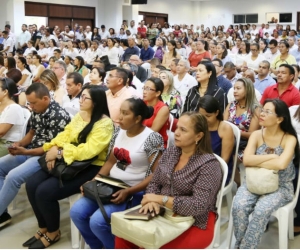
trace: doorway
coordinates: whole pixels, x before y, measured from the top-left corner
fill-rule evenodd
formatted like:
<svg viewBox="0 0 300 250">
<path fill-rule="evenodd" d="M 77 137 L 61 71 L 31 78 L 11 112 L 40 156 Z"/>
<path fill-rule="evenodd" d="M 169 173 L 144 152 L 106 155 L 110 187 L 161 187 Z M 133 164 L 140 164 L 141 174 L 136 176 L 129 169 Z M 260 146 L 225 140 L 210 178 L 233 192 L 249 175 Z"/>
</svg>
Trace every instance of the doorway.
<svg viewBox="0 0 300 250">
<path fill-rule="evenodd" d="M 162 13 L 145 12 L 139 11 L 139 15 L 142 15 L 144 20 L 146 24 L 157 23 L 161 24 L 163 26 L 164 23 L 167 22 L 168 22 L 168 14 Z"/>
</svg>

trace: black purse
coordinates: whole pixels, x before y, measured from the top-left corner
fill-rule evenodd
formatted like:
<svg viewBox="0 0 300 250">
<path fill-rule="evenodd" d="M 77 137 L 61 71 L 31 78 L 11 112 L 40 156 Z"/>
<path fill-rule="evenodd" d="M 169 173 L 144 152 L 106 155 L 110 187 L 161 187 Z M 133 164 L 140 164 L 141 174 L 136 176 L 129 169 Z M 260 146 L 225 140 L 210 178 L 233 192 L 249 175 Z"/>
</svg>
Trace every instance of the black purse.
<svg viewBox="0 0 300 250">
<path fill-rule="evenodd" d="M 110 220 L 103 206 L 103 204 L 111 204 L 111 199 L 113 199 L 113 194 L 122 189 L 125 187 L 121 187 L 109 184 L 98 180 L 94 180 L 86 183 L 82 186 L 83 188 L 84 196 L 92 200 L 96 201 L 103 216 L 107 223 L 110 224 Z M 127 197 L 127 199 L 125 202 L 129 201 L 132 197 Z"/>
<path fill-rule="evenodd" d="M 54 168 L 49 171 L 47 165 L 46 158 L 46 154 L 44 154 L 44 155 L 40 157 L 38 161 L 42 169 L 46 172 L 58 178 L 60 182 L 60 186 L 62 187 L 63 185 L 62 181 L 67 181 L 72 179 L 79 173 L 88 167 L 94 161 L 99 157 L 97 156 L 96 156 L 91 159 L 86 160 L 82 161 L 74 161 L 72 164 L 68 165 L 65 162 L 63 158 L 60 160 L 56 160 Z"/>
</svg>

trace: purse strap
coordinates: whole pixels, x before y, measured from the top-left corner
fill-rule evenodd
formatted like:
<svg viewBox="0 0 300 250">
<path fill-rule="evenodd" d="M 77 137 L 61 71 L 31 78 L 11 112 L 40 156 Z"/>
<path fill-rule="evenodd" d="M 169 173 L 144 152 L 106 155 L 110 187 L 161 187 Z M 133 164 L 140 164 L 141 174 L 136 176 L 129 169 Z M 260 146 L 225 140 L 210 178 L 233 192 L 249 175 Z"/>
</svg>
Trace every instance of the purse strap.
<svg viewBox="0 0 300 250">
<path fill-rule="evenodd" d="M 100 210 L 104 218 L 108 225 L 109 224 L 110 226 L 111 221 L 107 214 L 103 205 L 99 196 L 98 190 L 97 187 L 97 181 L 92 182 L 94 183 L 93 187 L 94 195 L 98 204 Z"/>
</svg>

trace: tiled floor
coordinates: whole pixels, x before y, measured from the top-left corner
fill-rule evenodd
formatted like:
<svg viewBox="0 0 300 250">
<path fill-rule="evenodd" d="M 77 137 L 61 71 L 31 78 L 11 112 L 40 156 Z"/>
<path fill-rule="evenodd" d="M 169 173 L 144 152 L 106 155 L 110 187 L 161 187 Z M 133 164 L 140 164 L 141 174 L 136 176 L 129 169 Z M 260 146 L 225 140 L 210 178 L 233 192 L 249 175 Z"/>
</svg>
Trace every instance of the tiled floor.
<svg viewBox="0 0 300 250">
<path fill-rule="evenodd" d="M 10 249 L 23 248 L 21 244 L 34 235 L 34 234 L 37 229 L 37 223 L 34 216 L 26 195 L 24 188 L 22 188 L 17 197 L 17 209 L 12 211 L 12 206 L 9 207 L 9 212 L 12 217 L 12 223 L 0 231 L 0 249 Z M 60 241 L 51 247 L 53 249 L 70 249 L 71 247 L 70 221 L 69 214 L 69 203 L 67 199 L 60 202 L 61 208 L 61 228 L 62 236 Z M 274 249 L 278 248 L 278 228 L 276 219 L 272 219 L 269 229 L 264 235 L 261 243 L 259 247 L 261 249 Z M 289 249 L 300 249 L 300 235 L 292 241 L 289 241 Z M 225 244 L 227 223 L 222 227 L 221 244 L 220 248 L 226 248 Z M 225 220 L 226 213 L 227 211 L 225 205 L 222 210 L 222 216 Z"/>
</svg>

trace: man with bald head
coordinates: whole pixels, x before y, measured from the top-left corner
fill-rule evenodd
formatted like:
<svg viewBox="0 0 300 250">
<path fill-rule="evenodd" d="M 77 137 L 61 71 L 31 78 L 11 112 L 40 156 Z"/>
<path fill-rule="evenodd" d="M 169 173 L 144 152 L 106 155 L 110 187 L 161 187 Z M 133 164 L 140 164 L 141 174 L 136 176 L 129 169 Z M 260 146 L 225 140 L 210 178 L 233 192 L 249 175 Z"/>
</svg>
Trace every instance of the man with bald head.
<svg viewBox="0 0 300 250">
<path fill-rule="evenodd" d="M 141 66 L 142 62 L 138 55 L 131 55 L 128 61 L 129 63 L 134 64 L 138 66 L 138 70 L 136 74 L 136 76 L 141 82 L 145 82 L 147 79 L 148 74 L 147 73 L 146 69 Z"/>
<path fill-rule="evenodd" d="M 121 60 L 123 62 L 130 60 L 128 59 L 133 55 L 137 55 L 139 59 L 139 57 L 140 51 L 138 47 L 135 45 L 135 41 L 134 38 L 130 37 L 128 39 L 128 43 L 129 47 L 125 50 Z"/>
</svg>

